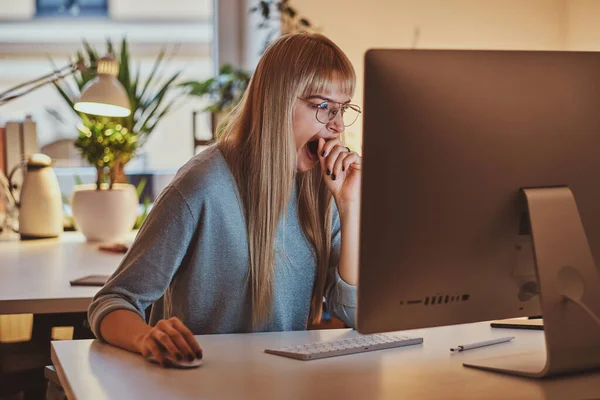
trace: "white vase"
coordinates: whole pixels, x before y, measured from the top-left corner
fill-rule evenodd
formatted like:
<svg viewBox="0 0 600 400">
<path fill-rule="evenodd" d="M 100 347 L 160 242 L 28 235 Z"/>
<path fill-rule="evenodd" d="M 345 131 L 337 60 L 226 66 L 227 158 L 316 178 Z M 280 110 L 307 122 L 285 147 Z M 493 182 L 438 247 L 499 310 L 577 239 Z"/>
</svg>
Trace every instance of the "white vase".
<svg viewBox="0 0 600 400">
<path fill-rule="evenodd" d="M 76 229 L 83 233 L 88 241 L 120 241 L 133 229 L 137 216 L 138 198 L 135 186 L 128 184 L 114 184 L 112 190 L 107 190 L 108 185 L 104 184 L 101 186 L 102 190 L 96 190 L 96 184 L 76 185 L 71 196 L 72 213 Z"/>
</svg>

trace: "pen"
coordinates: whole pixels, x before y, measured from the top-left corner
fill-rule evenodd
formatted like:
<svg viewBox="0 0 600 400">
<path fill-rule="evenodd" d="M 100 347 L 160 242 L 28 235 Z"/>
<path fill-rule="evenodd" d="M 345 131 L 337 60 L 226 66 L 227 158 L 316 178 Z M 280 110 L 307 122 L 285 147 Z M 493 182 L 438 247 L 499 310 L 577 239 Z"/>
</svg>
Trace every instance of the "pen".
<svg viewBox="0 0 600 400">
<path fill-rule="evenodd" d="M 508 342 L 514 339 L 514 337 L 504 337 L 502 338 L 494 339 L 486 341 L 478 342 L 465 345 L 460 345 L 455 348 L 451 348 L 450 350 L 454 352 L 458 352 L 472 349 L 502 343 Z"/>
</svg>

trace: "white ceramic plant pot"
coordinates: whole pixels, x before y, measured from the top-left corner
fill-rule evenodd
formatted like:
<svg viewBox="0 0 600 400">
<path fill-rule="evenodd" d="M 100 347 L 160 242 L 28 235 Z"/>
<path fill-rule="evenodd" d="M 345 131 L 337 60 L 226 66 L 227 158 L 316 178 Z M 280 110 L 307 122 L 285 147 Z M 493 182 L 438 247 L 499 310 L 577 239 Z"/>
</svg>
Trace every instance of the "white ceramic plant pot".
<svg viewBox="0 0 600 400">
<path fill-rule="evenodd" d="M 102 190 L 96 190 L 96 184 L 88 184 L 84 185 L 77 185 L 73 190 L 71 197 L 72 213 L 76 229 L 83 233 L 88 241 L 120 241 L 133 229 L 137 216 L 138 198 L 135 186 L 128 184 L 114 184 L 112 190 L 106 190 L 108 185 L 102 185 Z"/>
</svg>

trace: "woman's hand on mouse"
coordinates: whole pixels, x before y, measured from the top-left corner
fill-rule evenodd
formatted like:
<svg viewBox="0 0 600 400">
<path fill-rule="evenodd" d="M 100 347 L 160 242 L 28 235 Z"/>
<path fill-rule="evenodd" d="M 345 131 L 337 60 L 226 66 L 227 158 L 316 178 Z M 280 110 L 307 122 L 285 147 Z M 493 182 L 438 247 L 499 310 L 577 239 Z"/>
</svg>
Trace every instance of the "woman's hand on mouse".
<svg viewBox="0 0 600 400">
<path fill-rule="evenodd" d="M 360 187 L 361 181 L 362 159 L 356 152 L 353 152 L 338 139 L 333 139 L 326 142 L 323 138 L 319 138 L 318 153 L 325 181 L 327 186 L 331 192 L 339 208 L 359 204 L 360 200 Z"/>
<path fill-rule="evenodd" d="M 162 366 L 166 366 L 169 362 L 167 355 L 173 359 L 181 360 L 186 359 L 192 362 L 195 358 L 202 359 L 202 350 L 192 333 L 177 317 L 173 317 L 167 320 L 161 320 L 152 328 L 136 340 L 136 346 L 139 352 L 146 358 L 152 355 Z"/>
</svg>

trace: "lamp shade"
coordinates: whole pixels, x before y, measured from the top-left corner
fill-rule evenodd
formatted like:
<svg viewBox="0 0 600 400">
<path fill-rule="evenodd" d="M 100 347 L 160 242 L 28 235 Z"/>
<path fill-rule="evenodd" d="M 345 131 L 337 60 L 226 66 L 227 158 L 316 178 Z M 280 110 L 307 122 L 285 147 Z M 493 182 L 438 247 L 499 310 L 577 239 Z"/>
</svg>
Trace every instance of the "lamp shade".
<svg viewBox="0 0 600 400">
<path fill-rule="evenodd" d="M 98 76 L 83 87 L 80 98 L 74 105 L 75 110 L 85 113 L 104 116 L 125 117 L 131 113 L 131 108 L 127 92 L 116 77 L 118 73 L 118 65 L 115 59 L 108 56 L 100 59 L 98 63 L 97 70 Z"/>
</svg>

